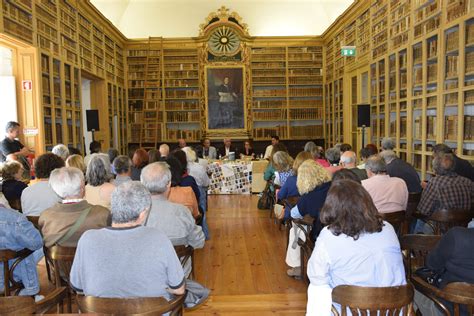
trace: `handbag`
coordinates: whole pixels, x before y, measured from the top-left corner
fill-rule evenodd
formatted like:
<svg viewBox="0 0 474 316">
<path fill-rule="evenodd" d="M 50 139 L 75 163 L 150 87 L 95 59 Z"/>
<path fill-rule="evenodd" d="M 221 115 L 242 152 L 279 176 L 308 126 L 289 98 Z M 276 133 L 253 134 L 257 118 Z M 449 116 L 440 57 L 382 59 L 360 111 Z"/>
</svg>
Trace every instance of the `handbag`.
<svg viewBox="0 0 474 316">
<path fill-rule="evenodd" d="M 262 191 L 262 195 L 259 199 L 257 205 L 258 209 L 263 210 L 270 209 L 270 208 L 272 204 L 272 199 L 273 201 L 272 195 L 271 188 L 270 190 L 271 185 L 268 181 L 267 184 L 263 192 Z"/>
<path fill-rule="evenodd" d="M 420 267 L 422 268 L 418 268 L 415 272 L 415 275 L 419 276 L 421 278 L 429 284 L 434 286 L 439 287 L 442 281 L 442 276 L 444 273 L 444 271 L 440 273 L 432 270 L 430 268 L 426 267 Z"/>
<path fill-rule="evenodd" d="M 273 209 L 276 218 L 279 219 L 283 219 L 285 215 L 285 207 L 283 205 L 279 204 L 275 204 L 274 207 L 274 211 Z"/>
</svg>

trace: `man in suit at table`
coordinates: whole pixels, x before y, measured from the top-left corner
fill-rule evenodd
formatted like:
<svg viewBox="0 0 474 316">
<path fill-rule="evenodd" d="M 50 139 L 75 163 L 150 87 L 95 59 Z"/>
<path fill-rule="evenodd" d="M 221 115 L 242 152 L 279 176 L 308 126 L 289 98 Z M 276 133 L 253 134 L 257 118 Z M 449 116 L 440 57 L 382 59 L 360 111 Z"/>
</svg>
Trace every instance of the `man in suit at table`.
<svg viewBox="0 0 474 316">
<path fill-rule="evenodd" d="M 223 142 L 224 146 L 220 149 L 219 154 L 222 158 L 227 157 L 228 157 L 230 152 L 234 152 L 235 153 L 235 157 L 239 157 L 237 148 L 233 146 L 230 138 L 225 138 Z"/>
<path fill-rule="evenodd" d="M 213 146 L 211 146 L 211 142 L 209 138 L 207 138 L 203 140 L 202 146 L 202 150 L 199 155 L 199 157 L 206 159 L 217 159 L 217 151 L 215 147 Z"/>
</svg>

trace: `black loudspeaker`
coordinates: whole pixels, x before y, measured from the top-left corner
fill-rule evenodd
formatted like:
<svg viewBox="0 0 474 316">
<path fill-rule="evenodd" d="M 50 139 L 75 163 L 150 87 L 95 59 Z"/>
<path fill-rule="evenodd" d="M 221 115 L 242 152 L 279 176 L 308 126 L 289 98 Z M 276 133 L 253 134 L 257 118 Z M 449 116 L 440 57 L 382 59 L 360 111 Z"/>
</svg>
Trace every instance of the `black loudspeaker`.
<svg viewBox="0 0 474 316">
<path fill-rule="evenodd" d="M 362 126 L 369 127 L 370 127 L 370 105 L 368 104 L 361 104 L 357 106 L 357 119 L 358 117 L 357 126 L 360 127 L 364 127 Z"/>
<path fill-rule="evenodd" d="M 99 131 L 99 114 L 98 110 L 86 110 L 86 115 L 87 131 L 93 131 L 91 130 L 98 131 Z"/>
</svg>

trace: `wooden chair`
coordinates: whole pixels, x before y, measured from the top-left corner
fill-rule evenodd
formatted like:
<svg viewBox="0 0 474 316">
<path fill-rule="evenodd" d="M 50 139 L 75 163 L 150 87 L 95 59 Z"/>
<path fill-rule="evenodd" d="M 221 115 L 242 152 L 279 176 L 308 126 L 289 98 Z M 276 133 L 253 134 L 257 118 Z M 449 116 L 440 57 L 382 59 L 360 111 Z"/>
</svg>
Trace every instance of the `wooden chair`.
<svg viewBox="0 0 474 316">
<path fill-rule="evenodd" d="M 67 310 L 70 314 L 71 310 L 71 293 L 74 293 L 70 284 L 69 277 L 76 250 L 76 247 L 63 247 L 58 245 L 49 248 L 45 248 L 45 257 L 49 259 L 52 263 L 52 267 L 54 272 L 54 283 L 57 288 L 65 286 L 68 290 Z M 62 310 L 59 311 L 62 313 Z"/>
<path fill-rule="evenodd" d="M 39 226 L 39 216 L 27 216 L 27 218 L 35 227 L 37 229 L 41 232 L 41 228 Z M 53 283 L 53 279 L 51 277 L 51 266 L 52 264 L 48 258 L 45 258 L 45 262 L 47 275 L 49 281 Z"/>
<path fill-rule="evenodd" d="M 189 246 L 181 245 L 176 245 L 178 246 L 174 246 L 175 251 L 180 261 L 183 268 L 184 268 L 186 264 L 190 259 L 191 261 L 191 271 L 189 275 L 189 279 L 193 279 L 195 278 L 194 269 L 194 248 L 188 245 Z"/>
<path fill-rule="evenodd" d="M 40 301 L 35 303 L 34 299 L 29 296 L 20 296 L 0 297 L 0 315 L 14 315 L 37 314 L 43 314 L 50 310 L 56 305 L 62 305 L 63 301 L 66 296 L 67 289 L 63 287 L 62 288 L 58 288 L 48 294 L 45 298 Z"/>
<path fill-rule="evenodd" d="M 460 316 L 460 311 L 461 305 L 465 305 L 470 316 L 474 314 L 474 284 L 471 284 L 463 282 L 455 282 L 447 284 L 443 289 L 438 288 L 428 283 L 418 276 L 412 276 L 411 281 L 417 290 L 429 298 L 448 316 Z M 453 314 L 440 299 L 453 303 Z"/>
<path fill-rule="evenodd" d="M 431 216 L 427 218 L 427 222 L 431 227 L 435 235 L 441 235 L 446 233 L 450 228 L 458 226 L 466 227 L 472 218 L 471 210 L 457 209 L 441 209 L 434 212 Z"/>
<path fill-rule="evenodd" d="M 374 316 L 378 315 L 414 315 L 413 302 L 414 291 L 412 285 L 408 284 L 409 285 L 390 287 L 364 287 L 345 285 L 340 285 L 333 289 L 332 294 L 332 301 L 341 305 L 341 314 L 333 307 L 333 314 L 339 316 L 339 315 L 346 316 L 348 308 L 353 315 L 368 315 Z"/>
<path fill-rule="evenodd" d="M 413 218 L 412 217 L 412 215 L 417 212 L 417 207 L 421 198 L 421 192 L 417 193 L 409 193 L 408 201 L 407 206 L 406 213 L 407 219 Z"/>
<path fill-rule="evenodd" d="M 4 287 L 3 296 L 9 296 L 12 294 L 17 294 L 23 288 L 23 284 L 14 280 L 13 274 L 15 269 L 21 261 L 33 253 L 34 252 L 28 249 L 24 249 L 19 251 L 15 251 L 7 249 L 0 249 L 0 261 L 3 265 Z M 9 260 L 14 260 L 10 266 L 9 264 Z"/>
<path fill-rule="evenodd" d="M 314 218 L 307 214 L 303 219 L 293 219 L 293 225 L 295 229 L 299 229 L 303 232 L 305 236 L 305 240 L 298 238 L 297 242 L 300 247 L 300 251 L 301 253 L 300 257 L 301 267 L 301 278 L 307 282 L 309 282 L 307 277 L 306 270 L 307 263 L 311 255 L 315 245 L 311 237 L 311 232 L 314 220 Z"/>
<path fill-rule="evenodd" d="M 282 200 L 283 205 L 287 208 L 291 210 L 298 202 L 300 198 L 300 196 L 292 196 Z M 280 220 L 279 226 L 279 230 L 281 230 L 284 225 L 286 228 L 287 233 L 289 233 L 289 231 L 291 228 L 292 227 L 291 220 Z M 287 236 L 287 246 L 289 241 L 288 234 Z"/>
<path fill-rule="evenodd" d="M 400 242 L 403 253 L 403 257 L 407 279 L 410 279 L 414 271 L 419 268 L 424 266 L 426 256 L 431 250 L 435 248 L 441 238 L 441 235 L 429 235 L 409 234 L 401 237 Z"/>
<path fill-rule="evenodd" d="M 77 303 L 80 312 L 85 313 L 111 314 L 130 315 L 161 315 L 170 311 L 172 316 L 183 314 L 183 306 L 186 295 L 185 295 L 175 296 L 175 298 L 168 302 L 164 297 L 132 298 L 101 298 L 89 296 L 77 296 Z"/>
<path fill-rule="evenodd" d="M 384 220 L 390 223 L 393 227 L 399 238 L 404 235 L 408 233 L 408 228 L 406 222 L 406 212 L 404 211 L 395 211 L 397 212 L 385 213 L 380 213 L 380 214 Z"/>
</svg>

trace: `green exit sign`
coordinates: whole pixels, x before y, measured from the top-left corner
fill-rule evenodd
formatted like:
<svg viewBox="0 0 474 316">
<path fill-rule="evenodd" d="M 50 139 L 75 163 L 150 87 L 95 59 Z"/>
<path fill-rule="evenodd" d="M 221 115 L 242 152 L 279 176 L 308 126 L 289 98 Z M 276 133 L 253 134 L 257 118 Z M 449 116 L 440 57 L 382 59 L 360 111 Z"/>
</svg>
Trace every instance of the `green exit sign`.
<svg viewBox="0 0 474 316">
<path fill-rule="evenodd" d="M 344 56 L 348 57 L 352 56 L 356 56 L 356 47 L 354 46 L 342 46 L 341 49 L 341 55 Z"/>
</svg>

